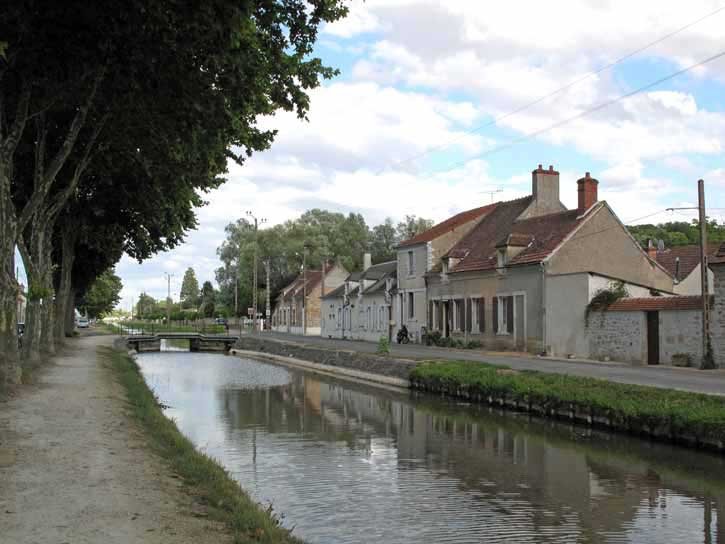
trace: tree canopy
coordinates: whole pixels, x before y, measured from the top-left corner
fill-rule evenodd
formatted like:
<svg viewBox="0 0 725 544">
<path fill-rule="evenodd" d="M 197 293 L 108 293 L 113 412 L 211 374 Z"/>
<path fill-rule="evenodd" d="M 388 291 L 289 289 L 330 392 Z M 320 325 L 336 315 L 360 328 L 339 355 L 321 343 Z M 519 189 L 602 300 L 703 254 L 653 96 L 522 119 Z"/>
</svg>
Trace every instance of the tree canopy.
<svg viewBox="0 0 725 544">
<path fill-rule="evenodd" d="M 87 291 L 79 302 L 79 306 L 87 313 L 88 317 L 95 318 L 101 318 L 110 313 L 116 306 L 120 300 L 120 294 L 122 287 L 121 279 L 115 274 L 113 270 L 107 270 L 95 279 L 91 286 Z"/>
<path fill-rule="evenodd" d="M 194 269 L 190 266 L 185 273 L 182 282 L 180 294 L 180 299 L 182 308 L 197 308 L 199 304 L 199 299 L 200 295 L 199 290 L 199 284 Z"/>
<path fill-rule="evenodd" d="M 668 222 L 656 225 L 651 224 L 635 225 L 627 227 L 635 238 L 643 247 L 647 247 L 649 240 L 652 240 L 656 246 L 658 240 L 663 240 L 665 247 L 699 244 L 700 233 L 699 230 L 699 223 L 696 219 L 690 222 L 681 221 L 673 222 Z M 708 243 L 725 243 L 725 224 L 720 224 L 713 220 L 709 220 L 707 224 Z"/>
</svg>

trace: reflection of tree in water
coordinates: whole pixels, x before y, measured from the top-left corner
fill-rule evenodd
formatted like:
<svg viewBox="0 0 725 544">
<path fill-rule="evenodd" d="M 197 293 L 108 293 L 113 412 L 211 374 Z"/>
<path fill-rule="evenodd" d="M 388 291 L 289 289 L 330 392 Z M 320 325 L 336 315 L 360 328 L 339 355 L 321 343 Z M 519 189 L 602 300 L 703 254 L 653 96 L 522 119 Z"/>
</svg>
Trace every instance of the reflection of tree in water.
<svg viewBox="0 0 725 544">
<path fill-rule="evenodd" d="M 526 416 L 497 415 L 486 409 L 459 406 L 425 397 L 411 400 L 410 395 L 293 373 L 291 382 L 284 386 L 252 390 L 220 390 L 221 401 L 229 435 L 236 430 L 261 427 L 271 434 L 287 433 L 302 434 L 323 442 L 342 442 L 352 450 L 369 454 L 372 438 L 385 437 L 391 439 L 397 450 L 399 470 L 411 470 L 425 466 L 433 477 L 456 478 L 459 489 L 506 516 L 515 517 L 519 512 L 511 510 L 512 505 L 526 503 L 527 522 L 544 534 L 548 528 L 576 523 L 582 542 L 600 541 L 606 534 L 620 533 L 634 521 L 643 508 L 661 508 L 666 505 L 666 489 L 703 501 L 703 532 L 711 517 L 710 506 L 716 509 L 716 534 L 725 539 L 722 491 L 706 490 L 702 484 L 686 476 L 693 471 L 684 470 L 664 478 L 651 466 L 693 465 L 704 474 L 715 467 L 723 469 L 715 459 L 682 449 L 660 445 L 649 447 L 643 442 L 624 437 L 601 434 L 557 424 L 529 422 Z M 722 476 L 718 476 L 719 490 L 725 489 Z"/>
</svg>

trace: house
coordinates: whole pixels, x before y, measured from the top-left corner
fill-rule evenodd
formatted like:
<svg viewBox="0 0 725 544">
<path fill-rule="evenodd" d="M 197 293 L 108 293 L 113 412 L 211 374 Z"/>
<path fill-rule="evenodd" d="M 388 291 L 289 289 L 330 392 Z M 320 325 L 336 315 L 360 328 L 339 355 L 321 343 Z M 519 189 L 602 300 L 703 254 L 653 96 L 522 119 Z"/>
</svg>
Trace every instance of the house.
<svg viewBox="0 0 725 544">
<path fill-rule="evenodd" d="M 656 293 L 673 294 L 673 277 L 643 250 L 605 201 L 598 201 L 598 181 L 587 174 L 578 181 L 578 208 L 568 211 L 559 200 L 559 173 L 551 167 L 545 169 L 540 166 L 532 172 L 532 192 L 529 196 L 485 207 L 465 235 L 443 252 L 439 262 L 425 274 L 427 298 L 427 321 L 429 329 L 439 331 L 443 335 L 479 340 L 486 348 L 509 349 L 554 355 L 588 357 L 589 351 L 586 330 L 587 305 L 597 291 L 617 283 L 623 284 L 632 296 L 650 296 Z"/>
<path fill-rule="evenodd" d="M 427 323 L 427 275 L 440 263 L 440 259 L 478 223 L 495 205 L 489 205 L 462 212 L 397 245 L 397 293 L 394 303 L 392 333 L 396 334 L 402 325 L 406 326 L 413 341 L 420 341 L 422 329 Z"/>
<path fill-rule="evenodd" d="M 340 286 L 348 275 L 348 271 L 338 262 L 326 262 L 324 270 L 305 270 L 288 285 L 281 290 L 275 301 L 271 319 L 271 326 L 272 330 L 294 334 L 319 335 L 321 331 L 322 321 L 320 302 L 321 297 Z"/>
<path fill-rule="evenodd" d="M 680 295 L 701 295 L 701 287 L 700 245 L 676 246 L 661 250 L 651 244 L 647 254 L 664 267 L 675 279 L 674 292 Z M 708 255 L 712 257 L 718 250 L 720 244 L 711 244 L 708 248 Z M 712 292 L 714 276 L 712 270 L 708 270 L 708 282 L 709 292 Z"/>
<path fill-rule="evenodd" d="M 392 330 L 390 324 L 392 319 L 394 291 L 396 287 L 397 261 L 390 261 L 373 265 L 370 254 L 365 254 L 362 272 L 354 272 L 348 276 L 342 285 L 322 298 L 323 315 L 322 336 L 330 338 L 344 338 L 373 341 L 378 341 L 382 336 L 391 340 Z"/>
<path fill-rule="evenodd" d="M 708 261 L 709 266 L 713 272 L 714 280 L 713 299 L 713 303 L 711 307 L 711 331 L 712 351 L 714 356 L 715 364 L 720 368 L 725 368 L 725 243 L 723 243 L 715 254 Z"/>
</svg>

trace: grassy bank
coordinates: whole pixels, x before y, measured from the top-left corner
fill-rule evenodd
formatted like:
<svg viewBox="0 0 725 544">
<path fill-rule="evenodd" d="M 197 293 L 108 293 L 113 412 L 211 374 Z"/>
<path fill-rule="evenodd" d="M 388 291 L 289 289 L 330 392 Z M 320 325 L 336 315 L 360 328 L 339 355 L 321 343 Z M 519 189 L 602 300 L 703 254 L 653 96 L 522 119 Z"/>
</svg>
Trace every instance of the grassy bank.
<svg viewBox="0 0 725 544">
<path fill-rule="evenodd" d="M 428 362 L 418 366 L 412 371 L 410 379 L 414 388 L 498 404 L 546 415 L 576 420 L 591 424 L 598 424 L 619 430 L 711 448 L 722 449 L 725 441 L 725 398 L 714 396 L 649 387 L 615 383 L 604 380 L 528 371 L 517 371 L 485 364 L 464 362 Z"/>
<path fill-rule="evenodd" d="M 146 432 L 150 447 L 166 461 L 172 470 L 181 476 L 185 482 L 208 508 L 210 518 L 226 523 L 236 543 L 290 543 L 302 544 L 300 540 L 291 536 L 288 531 L 280 526 L 277 519 L 269 512 L 253 501 L 218 463 L 208 456 L 196 450 L 191 442 L 181 434 L 174 422 L 164 416 L 156 398 L 146 384 L 136 363 L 124 353 L 104 348 L 101 353 L 109 363 L 118 380 L 125 389 L 132 416 Z"/>
</svg>

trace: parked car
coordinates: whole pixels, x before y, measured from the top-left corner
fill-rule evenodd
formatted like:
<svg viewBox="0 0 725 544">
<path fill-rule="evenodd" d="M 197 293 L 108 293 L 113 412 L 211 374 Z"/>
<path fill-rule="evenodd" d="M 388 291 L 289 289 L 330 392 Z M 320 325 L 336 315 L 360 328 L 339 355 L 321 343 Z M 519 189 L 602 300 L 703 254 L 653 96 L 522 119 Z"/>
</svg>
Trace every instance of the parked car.
<svg viewBox="0 0 725 544">
<path fill-rule="evenodd" d="M 88 328 L 89 326 L 89 321 L 87 318 L 83 317 L 79 317 L 76 321 L 76 326 L 79 328 Z"/>
<path fill-rule="evenodd" d="M 215 319 L 215 324 L 220 325 L 224 325 L 226 326 L 228 322 L 226 318 L 222 317 L 219 317 Z"/>
</svg>

